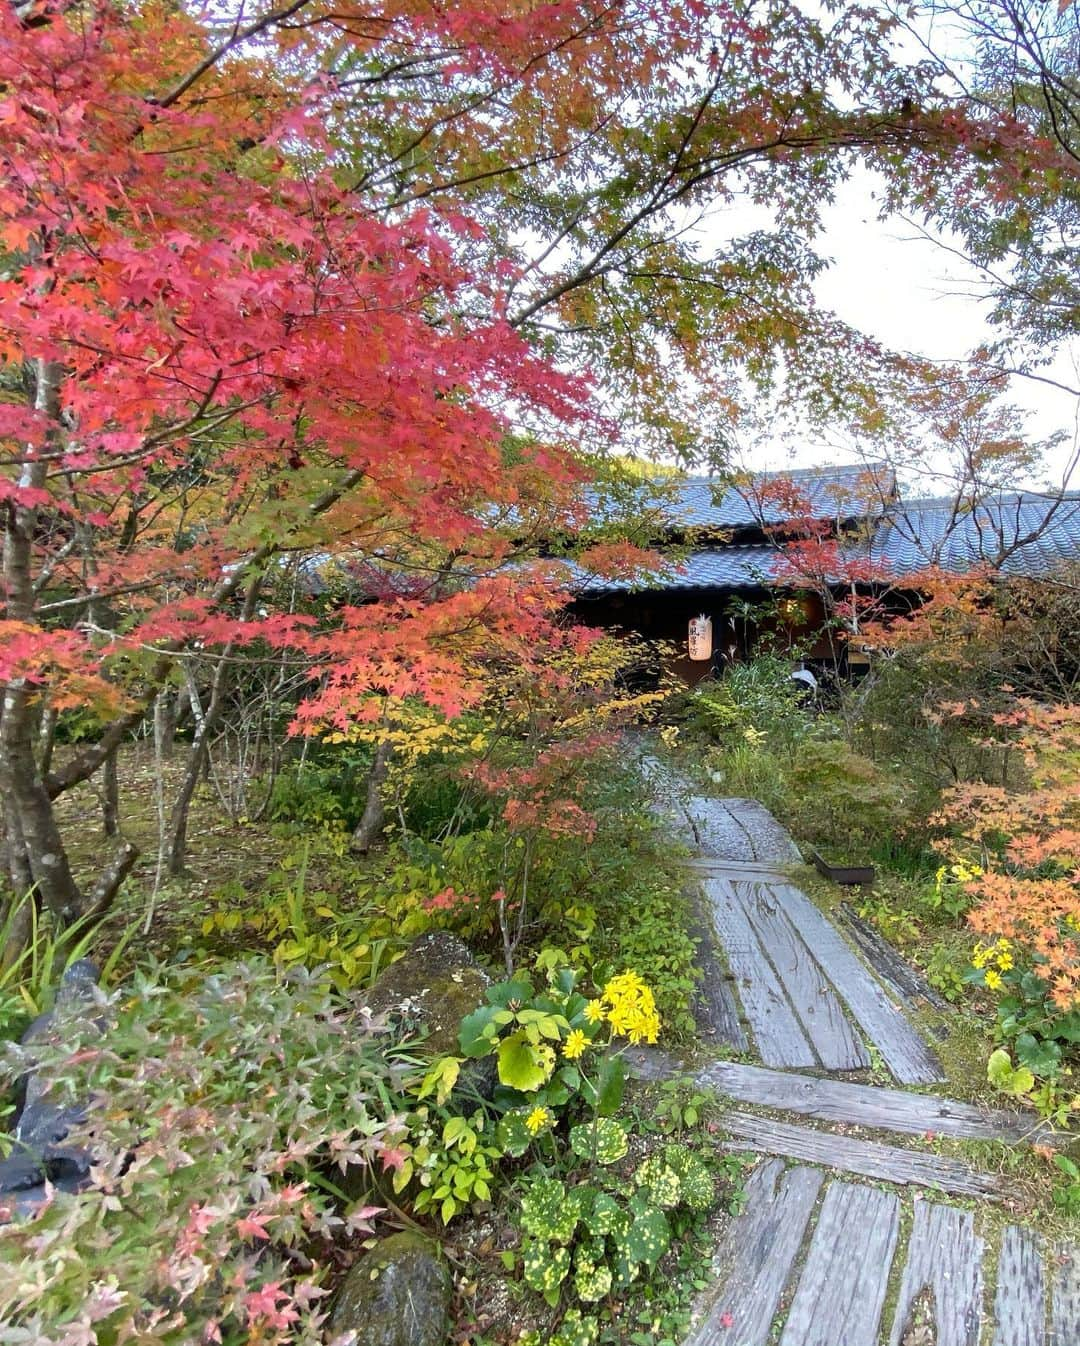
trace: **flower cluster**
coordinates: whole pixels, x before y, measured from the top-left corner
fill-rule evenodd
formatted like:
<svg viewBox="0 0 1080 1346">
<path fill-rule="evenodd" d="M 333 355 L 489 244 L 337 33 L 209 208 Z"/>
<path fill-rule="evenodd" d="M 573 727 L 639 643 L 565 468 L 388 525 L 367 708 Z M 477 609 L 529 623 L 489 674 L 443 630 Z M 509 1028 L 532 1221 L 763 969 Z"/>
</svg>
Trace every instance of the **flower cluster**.
<svg viewBox="0 0 1080 1346">
<path fill-rule="evenodd" d="M 984 870 L 979 866 L 958 861 L 951 864 L 940 866 L 935 873 L 935 885 L 939 892 L 947 882 L 951 882 L 963 884 L 972 882 L 983 875 Z"/>
<path fill-rule="evenodd" d="M 629 970 L 614 977 L 605 984 L 600 999 L 586 1007 L 585 1015 L 592 1022 L 607 1021 L 614 1035 L 626 1036 L 632 1044 L 655 1043 L 659 1035 L 660 1021 L 652 992 L 635 972 Z"/>
<path fill-rule="evenodd" d="M 987 945 L 977 944 L 972 959 L 973 966 L 978 969 L 985 969 L 984 981 L 989 990 L 998 991 L 1002 989 L 1003 979 L 1001 974 L 1012 969 L 1014 965 L 1011 942 L 1007 939 L 1001 937 L 995 942 Z"/>
</svg>

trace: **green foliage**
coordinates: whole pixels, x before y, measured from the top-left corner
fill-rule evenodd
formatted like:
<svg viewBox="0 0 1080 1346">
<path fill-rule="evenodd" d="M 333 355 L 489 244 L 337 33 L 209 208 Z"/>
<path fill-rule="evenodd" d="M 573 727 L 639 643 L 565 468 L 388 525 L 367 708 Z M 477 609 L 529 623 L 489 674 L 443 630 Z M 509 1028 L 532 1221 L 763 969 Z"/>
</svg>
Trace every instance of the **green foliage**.
<svg viewBox="0 0 1080 1346">
<path fill-rule="evenodd" d="M 676 1236 L 686 1236 L 715 1203 L 715 1176 L 703 1158 L 686 1145 L 669 1143 L 640 1161 L 625 1178 L 609 1168 L 589 1168 L 584 1179 L 552 1177 L 536 1167 L 524 1183 L 519 1220 L 523 1234 L 522 1253 L 524 1281 L 552 1305 L 567 1304 L 560 1332 L 571 1322 L 574 1334 L 585 1330 L 596 1341 L 604 1332 L 604 1319 L 589 1308 L 610 1296 L 624 1298 L 636 1284 L 639 1291 L 650 1283 L 659 1263 Z M 589 1148 L 583 1143 L 572 1150 L 584 1158 Z"/>
<path fill-rule="evenodd" d="M 1009 1054 L 1004 1048 L 997 1048 L 990 1056 L 987 1067 L 987 1076 L 990 1083 L 998 1090 L 1019 1097 L 1028 1094 L 1034 1086 L 1034 1076 L 1030 1069 L 1020 1066 L 1014 1067 Z"/>
<path fill-rule="evenodd" d="M 808 739 L 798 746 L 788 779 L 791 795 L 797 804 L 800 831 L 830 851 L 842 853 L 842 858 L 867 854 L 877 839 L 901 831 L 908 819 L 903 788 L 892 773 L 883 770 L 839 739 Z"/>
<path fill-rule="evenodd" d="M 477 1201 L 490 1201 L 496 1179 L 495 1166 L 502 1157 L 502 1149 L 494 1140 L 490 1123 L 481 1109 L 468 1118 L 437 1108 L 421 1107 L 408 1115 L 408 1140 L 397 1147 L 403 1158 L 394 1176 L 393 1189 L 399 1195 L 415 1178 L 418 1188 L 411 1202 L 417 1214 L 435 1213 L 445 1225 Z"/>
<path fill-rule="evenodd" d="M 1080 1010 L 1063 1010 L 1054 1003 L 1048 983 L 1030 968 L 1015 962 L 1016 946 L 1003 938 L 987 946 L 978 946 L 964 980 L 996 994 L 997 1035 L 1007 1045 L 992 1052 L 987 1077 L 998 1088 L 1013 1094 L 1028 1096 L 1044 1115 L 1064 1124 L 1078 1101 L 1069 1085 L 1080 1040 Z"/>
<path fill-rule="evenodd" d="M 939 941 L 932 945 L 925 959 L 924 968 L 927 981 L 936 990 L 950 1003 L 957 1003 L 963 996 L 966 987 L 965 974 L 968 960 L 961 962 L 954 945 Z"/>
<path fill-rule="evenodd" d="M 0 1041 L 17 1038 L 32 1019 L 50 1008 L 62 976 L 67 967 L 93 950 L 100 922 L 83 918 L 59 932 L 47 913 L 39 912 L 37 904 L 30 896 L 8 902 L 0 928 L 0 954 L 8 947 L 24 924 L 29 927 L 28 937 L 17 955 L 5 966 L 0 965 Z M 114 948 L 102 969 L 102 980 L 107 981 L 134 932 L 130 931 Z"/>
<path fill-rule="evenodd" d="M 299 831 L 351 831 L 363 813 L 373 753 L 367 744 L 321 744 L 314 742 L 309 745 L 304 761 L 290 764 L 276 777 L 270 799 L 269 814 L 271 820 Z"/>
<path fill-rule="evenodd" d="M 579 1157 L 604 1166 L 618 1162 L 628 1151 L 626 1128 L 613 1118 L 598 1117 L 590 1122 L 574 1127 L 569 1131 L 570 1150 Z"/>
<path fill-rule="evenodd" d="M 1066 1215 L 1073 1218 L 1080 1216 L 1080 1167 L 1066 1155 L 1055 1154 L 1053 1160 L 1055 1166 L 1063 1176 L 1061 1180 L 1055 1184 L 1052 1194 L 1053 1203 Z"/>
<path fill-rule="evenodd" d="M 711 1095 L 699 1091 L 691 1076 L 663 1081 L 656 1090 L 657 1095 L 651 1110 L 652 1121 L 665 1133 L 679 1135 L 685 1130 L 696 1128 L 701 1122 L 711 1104 Z"/>
<path fill-rule="evenodd" d="M 65 1046 L 36 1045 L 4 1062 L 13 1075 L 35 1062 L 59 1102 L 98 1099 L 79 1135 L 98 1156 L 97 1185 L 76 1197 L 57 1193 L 35 1218 L 0 1227 L 0 1322 L 38 1343 L 135 1340 L 157 1343 L 269 1340 L 286 1323 L 291 1341 L 313 1346 L 322 1340 L 320 1315 L 325 1243 L 341 1225 L 328 1173 L 379 1171 L 404 1107 L 401 1086 L 414 1064 L 323 980 L 296 968 L 284 975 L 266 958 L 216 966 L 153 967 L 138 971 L 107 1009 L 107 1051 L 89 1023 Z M 358 1211 L 356 1228 L 369 1229 L 373 1211 Z"/>
<path fill-rule="evenodd" d="M 799 687 L 791 678 L 792 660 L 762 653 L 749 662 L 732 664 L 721 678 L 700 683 L 688 704 L 687 719 L 690 726 L 721 742 L 733 743 L 767 733 L 772 746 L 789 748 L 800 741 L 809 731 L 812 721 L 803 706 Z"/>
<path fill-rule="evenodd" d="M 269 876 L 265 893 L 254 900 L 238 882 L 218 889 L 216 906 L 201 922 L 202 936 L 226 941 L 242 936 L 265 947 L 282 968 L 297 966 L 322 970 L 339 991 L 371 984 L 385 967 L 403 952 L 404 940 L 371 899 L 343 912 L 334 894 L 325 890 L 310 891 L 307 884 L 311 838 L 303 840 L 295 851 L 283 857 L 279 868 Z"/>
</svg>

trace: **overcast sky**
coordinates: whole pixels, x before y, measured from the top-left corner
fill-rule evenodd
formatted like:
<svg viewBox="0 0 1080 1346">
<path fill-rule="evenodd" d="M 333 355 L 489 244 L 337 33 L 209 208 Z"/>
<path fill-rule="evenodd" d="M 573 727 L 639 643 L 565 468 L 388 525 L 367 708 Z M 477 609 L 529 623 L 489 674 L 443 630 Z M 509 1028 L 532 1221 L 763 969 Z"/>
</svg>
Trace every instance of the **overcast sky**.
<svg viewBox="0 0 1080 1346">
<path fill-rule="evenodd" d="M 994 334 L 984 317 L 988 306 L 978 298 L 978 278 L 973 268 L 901 219 L 879 222 L 873 195 L 873 176 L 860 170 L 839 190 L 837 202 L 824 210 L 826 233 L 816 241 L 817 250 L 834 261 L 817 282 L 817 298 L 844 320 L 895 348 L 942 360 L 960 359 Z M 1034 438 L 1044 438 L 1061 429 L 1067 432 L 1067 441 L 1047 465 L 1046 476 L 1059 483 L 1076 431 L 1078 399 L 1048 386 L 1017 377 L 1010 400 L 1032 411 L 1029 426 Z M 750 466 L 758 469 L 841 461 L 844 455 L 833 446 L 808 441 L 791 458 L 786 450 L 756 446 Z M 1052 367 L 1041 371 L 1071 386 L 1080 386 L 1080 350 L 1060 351 Z"/>
</svg>

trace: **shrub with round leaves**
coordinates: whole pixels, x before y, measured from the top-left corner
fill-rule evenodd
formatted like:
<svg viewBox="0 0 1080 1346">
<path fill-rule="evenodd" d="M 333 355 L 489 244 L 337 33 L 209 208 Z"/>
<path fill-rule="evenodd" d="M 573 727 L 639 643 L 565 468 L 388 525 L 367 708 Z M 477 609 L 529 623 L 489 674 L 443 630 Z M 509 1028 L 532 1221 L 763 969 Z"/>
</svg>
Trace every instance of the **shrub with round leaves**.
<svg viewBox="0 0 1080 1346">
<path fill-rule="evenodd" d="M 567 1247 L 554 1245 L 543 1239 L 526 1239 L 522 1246 L 523 1269 L 525 1281 L 531 1288 L 553 1301 L 560 1286 L 570 1270 L 571 1254 Z"/>
<path fill-rule="evenodd" d="M 634 1176 L 635 1184 L 658 1206 L 663 1209 L 671 1209 L 679 1203 L 682 1188 L 679 1175 L 661 1154 L 656 1154 L 648 1157 L 637 1169 Z"/>
<path fill-rule="evenodd" d="M 665 1162 L 678 1176 L 680 1187 L 680 1202 L 693 1211 L 702 1212 L 709 1210 L 715 1201 L 715 1186 L 713 1178 L 704 1162 L 685 1145 L 674 1143 L 666 1146 L 663 1153 Z"/>
<path fill-rule="evenodd" d="M 557 1243 L 569 1243 L 582 1212 L 583 1200 L 579 1191 L 569 1191 L 559 1179 L 541 1178 L 533 1182 L 522 1199 L 521 1224 L 526 1233 L 536 1238 Z"/>
<path fill-rule="evenodd" d="M 588 1243 L 580 1246 L 575 1253 L 574 1264 L 574 1287 L 579 1300 L 588 1303 L 594 1303 L 605 1297 L 612 1290 L 613 1274 L 606 1261 L 606 1253 L 603 1243 Z"/>
<path fill-rule="evenodd" d="M 595 1194 L 591 1207 L 584 1218 L 585 1227 L 594 1235 L 600 1238 L 610 1235 L 624 1233 L 629 1229 L 630 1217 L 614 1196 L 604 1191 L 600 1191 Z"/>
<path fill-rule="evenodd" d="M 599 1337 L 599 1325 L 592 1315 L 584 1315 L 577 1308 L 570 1308 L 566 1312 L 557 1332 L 550 1340 L 549 1346 L 594 1346 Z"/>
<path fill-rule="evenodd" d="M 573 1153 L 584 1159 L 593 1160 L 602 1165 L 614 1164 L 627 1153 L 628 1147 L 626 1128 L 614 1119 L 600 1117 L 591 1122 L 574 1127 L 570 1132 L 570 1145 Z"/>
<path fill-rule="evenodd" d="M 615 1244 L 624 1251 L 628 1259 L 642 1264 L 649 1268 L 655 1266 L 670 1244 L 671 1234 L 670 1226 L 663 1212 L 654 1208 L 646 1194 L 639 1191 L 628 1203 L 633 1219 L 629 1229 L 625 1235 L 615 1237 Z"/>
</svg>

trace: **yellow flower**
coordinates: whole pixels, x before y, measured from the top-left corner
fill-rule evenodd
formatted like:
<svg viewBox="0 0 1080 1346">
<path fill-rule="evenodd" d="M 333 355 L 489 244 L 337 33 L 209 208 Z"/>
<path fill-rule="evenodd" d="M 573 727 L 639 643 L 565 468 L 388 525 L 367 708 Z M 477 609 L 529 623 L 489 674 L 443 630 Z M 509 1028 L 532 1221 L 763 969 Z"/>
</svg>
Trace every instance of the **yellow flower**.
<svg viewBox="0 0 1080 1346">
<path fill-rule="evenodd" d="M 583 1012 L 586 1020 L 593 1024 L 599 1023 L 603 1021 L 605 1017 L 605 1013 L 601 1000 L 595 999 L 588 1001 Z"/>
<path fill-rule="evenodd" d="M 1001 989 L 1003 985 L 1003 980 L 999 973 L 993 970 L 988 970 L 985 975 L 985 982 L 987 987 L 993 991 L 997 991 Z"/>
<path fill-rule="evenodd" d="M 1000 953 L 997 960 L 999 969 L 1003 972 L 1011 969 L 1015 965 L 1011 953 Z"/>
<path fill-rule="evenodd" d="M 563 1053 L 566 1058 L 573 1060 L 582 1056 L 589 1041 L 580 1029 L 574 1029 L 569 1034 L 563 1048 Z"/>
<path fill-rule="evenodd" d="M 628 970 L 611 979 L 605 986 L 602 998 L 613 1033 L 627 1037 L 633 1045 L 643 1042 L 656 1043 L 659 1032 L 660 1022 L 652 992 L 635 972 Z"/>
<path fill-rule="evenodd" d="M 538 1105 L 526 1118 L 525 1125 L 530 1134 L 535 1135 L 551 1122 L 551 1114 L 547 1108 Z"/>
</svg>

